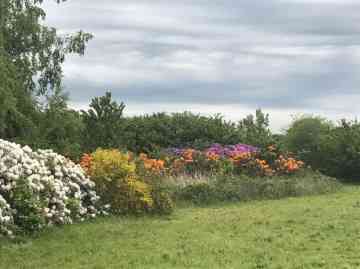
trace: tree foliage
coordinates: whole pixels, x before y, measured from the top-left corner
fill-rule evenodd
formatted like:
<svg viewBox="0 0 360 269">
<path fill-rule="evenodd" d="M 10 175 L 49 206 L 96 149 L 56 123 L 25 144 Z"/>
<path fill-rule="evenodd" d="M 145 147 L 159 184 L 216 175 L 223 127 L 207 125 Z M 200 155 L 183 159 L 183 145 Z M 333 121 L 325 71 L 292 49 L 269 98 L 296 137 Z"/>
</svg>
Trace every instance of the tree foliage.
<svg viewBox="0 0 360 269">
<path fill-rule="evenodd" d="M 5 57 L 0 55 L 0 137 L 17 141 L 26 140 L 30 141 L 34 137 L 35 129 L 35 122 L 37 121 L 38 111 L 35 100 L 32 95 L 25 90 L 18 78 L 15 66 Z"/>
<path fill-rule="evenodd" d="M 155 113 L 151 115 L 138 116 L 125 118 L 124 125 L 122 134 L 125 147 L 136 152 L 144 152 L 151 153 L 161 148 L 174 147 L 187 147 L 202 148 L 208 146 L 213 143 L 228 143 L 231 141 L 237 141 L 237 134 L 235 124 L 224 120 L 221 116 L 207 117 L 188 112 L 174 113 L 170 114 L 162 113 Z"/>
<path fill-rule="evenodd" d="M 111 92 L 107 92 L 104 96 L 94 98 L 91 102 L 89 111 L 82 111 L 83 120 L 85 127 L 84 135 L 84 139 L 85 147 L 87 151 L 92 151 L 98 147 L 109 148 L 115 148 L 119 147 L 121 140 L 121 132 L 123 111 L 126 106 L 122 103 L 118 104 L 118 103 L 112 100 Z"/>
<path fill-rule="evenodd" d="M 78 160 L 82 153 L 82 136 L 84 129 L 84 125 L 80 113 L 74 110 L 68 109 L 67 102 L 68 97 L 60 91 L 48 96 L 46 104 L 42 110 L 41 116 L 39 137 L 35 146 L 39 148 L 51 148 L 65 156 L 69 157 L 74 160 Z"/>
<path fill-rule="evenodd" d="M 43 1 L 37 0 L 5 0 L 5 9 L 2 13 L 2 18 L 3 24 L 1 29 L 3 40 L 3 45 L 5 56 L 9 58 L 16 68 L 17 73 L 21 75 L 21 80 L 28 91 L 33 91 L 37 90 L 37 93 L 44 94 L 49 90 L 60 89 L 62 78 L 62 65 L 64 62 L 67 54 L 72 53 L 83 55 L 86 43 L 92 38 L 91 34 L 80 31 L 71 35 L 60 36 L 54 28 L 46 26 L 43 22 L 46 16 L 45 11 L 40 7 Z M 34 77 L 38 78 L 36 83 Z"/>
<path fill-rule="evenodd" d="M 349 180 L 356 181 L 360 181 L 360 123 L 356 121 L 350 121 L 342 120 L 340 124 L 331 130 L 330 134 L 323 139 L 320 150 L 323 160 L 322 171 L 332 176 Z"/>
<path fill-rule="evenodd" d="M 325 159 L 324 161 L 323 151 L 321 150 L 321 146 L 323 142 L 327 137 L 329 135 L 332 128 L 332 124 L 325 119 L 319 117 L 309 116 L 304 115 L 294 120 L 290 127 L 287 131 L 286 138 L 286 145 L 288 150 L 295 153 L 303 160 L 307 163 L 312 165 L 315 169 L 321 169 L 324 165 Z"/>
<path fill-rule="evenodd" d="M 41 95 L 59 93 L 62 89 L 63 65 L 67 54 L 72 53 L 83 54 L 87 43 L 93 35 L 80 31 L 71 35 L 60 36 L 54 28 L 46 26 L 44 22 L 46 15 L 45 11 L 41 8 L 42 0 L 0 0 L 0 137 L 24 143 L 35 144 L 40 132 L 41 109 L 37 96 Z"/>
<path fill-rule="evenodd" d="M 238 128 L 242 142 L 245 143 L 261 147 L 265 147 L 269 145 L 274 142 L 269 126 L 270 122 L 268 114 L 264 114 L 261 109 L 257 109 L 255 115 L 249 115 L 239 122 Z"/>
</svg>

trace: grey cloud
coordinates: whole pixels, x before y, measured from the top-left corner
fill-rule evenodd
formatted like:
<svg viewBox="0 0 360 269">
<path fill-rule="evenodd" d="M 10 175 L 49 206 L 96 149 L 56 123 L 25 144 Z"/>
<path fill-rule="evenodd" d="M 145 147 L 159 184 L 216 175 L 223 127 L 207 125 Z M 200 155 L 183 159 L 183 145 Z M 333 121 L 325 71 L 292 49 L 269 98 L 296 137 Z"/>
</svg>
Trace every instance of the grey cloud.
<svg viewBox="0 0 360 269">
<path fill-rule="evenodd" d="M 62 33 L 82 29 L 95 33 L 95 38 L 90 44 L 85 58 L 69 57 L 65 69 L 65 87 L 74 102 L 89 103 L 92 97 L 103 94 L 105 89 L 112 90 L 115 97 L 126 102 L 148 104 L 153 103 L 182 104 L 241 105 L 254 108 L 259 107 L 290 110 L 329 109 L 322 101 L 340 97 L 345 112 L 347 99 L 359 96 L 360 42 L 360 3 L 356 1 L 315 0 L 311 1 L 299 0 L 211 0 L 183 0 L 179 1 L 157 0 L 120 1 L 112 0 L 97 1 L 73 0 L 59 6 L 45 4 L 48 14 L 47 24 L 56 26 Z M 342 107 L 339 103 L 336 110 Z"/>
</svg>

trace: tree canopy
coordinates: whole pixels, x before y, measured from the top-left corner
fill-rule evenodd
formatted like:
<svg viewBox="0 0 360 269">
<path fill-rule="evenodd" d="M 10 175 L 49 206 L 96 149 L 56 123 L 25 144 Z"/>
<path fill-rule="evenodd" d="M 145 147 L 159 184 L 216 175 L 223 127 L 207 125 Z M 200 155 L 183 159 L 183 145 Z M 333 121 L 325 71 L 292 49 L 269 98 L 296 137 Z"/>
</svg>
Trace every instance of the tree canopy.
<svg viewBox="0 0 360 269">
<path fill-rule="evenodd" d="M 80 31 L 76 33 L 67 35 L 59 35 L 55 29 L 44 24 L 46 13 L 42 7 L 43 0 L 1 0 L 0 5 L 0 124 L 0 137 L 10 139 L 21 140 L 32 133 L 36 132 L 37 120 L 37 113 L 39 109 L 37 96 L 61 91 L 63 74 L 62 66 L 68 54 L 73 53 L 83 55 L 88 41 L 92 38 L 91 34 Z M 55 0 L 59 3 L 65 1 Z"/>
<path fill-rule="evenodd" d="M 14 65 L 27 90 L 32 91 L 37 90 L 37 93 L 43 94 L 50 90 L 58 89 L 61 87 L 62 73 L 62 66 L 68 53 L 84 54 L 86 43 L 92 38 L 91 34 L 80 31 L 76 33 L 62 36 L 58 34 L 55 28 L 47 26 L 42 23 L 46 17 L 45 11 L 41 8 L 42 0 L 3 0 L 1 33 L 3 52 L 11 61 Z M 36 82 L 33 77 L 37 77 Z M 58 3 L 63 1 L 56 0 Z"/>
</svg>

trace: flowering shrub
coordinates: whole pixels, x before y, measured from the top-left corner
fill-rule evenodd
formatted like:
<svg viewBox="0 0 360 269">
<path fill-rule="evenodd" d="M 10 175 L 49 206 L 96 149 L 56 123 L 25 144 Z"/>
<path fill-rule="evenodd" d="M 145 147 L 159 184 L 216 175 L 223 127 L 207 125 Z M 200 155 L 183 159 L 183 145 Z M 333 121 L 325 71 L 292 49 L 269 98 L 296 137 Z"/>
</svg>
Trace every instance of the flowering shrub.
<svg viewBox="0 0 360 269">
<path fill-rule="evenodd" d="M 174 175 L 185 174 L 192 175 L 203 174 L 208 175 L 231 174 L 247 174 L 253 176 L 271 176 L 287 174 L 292 174 L 300 170 L 304 166 L 303 162 L 299 161 L 292 157 L 287 156 L 278 151 L 276 147 L 272 146 L 265 149 L 260 149 L 250 145 L 240 144 L 223 146 L 219 144 L 215 144 L 208 148 L 202 151 L 191 149 L 180 149 L 174 148 L 167 150 L 169 162 L 168 163 L 170 174 Z"/>
<path fill-rule="evenodd" d="M 278 172 L 285 174 L 289 174 L 300 169 L 304 166 L 304 162 L 297 160 L 296 159 L 291 157 L 287 157 L 287 158 L 280 155 L 279 159 L 277 160 L 276 161 L 277 168 L 276 168 Z"/>
<path fill-rule="evenodd" d="M 137 166 L 138 170 L 142 169 L 145 174 L 148 175 L 159 175 L 165 173 L 165 162 L 164 160 L 156 159 L 149 158 L 148 155 L 143 153 L 139 155 Z"/>
<path fill-rule="evenodd" d="M 99 213 L 96 206 L 99 198 L 95 191 L 95 184 L 85 174 L 81 167 L 62 156 L 57 154 L 50 150 L 44 150 L 32 151 L 28 146 L 22 147 L 17 144 L 0 140 L 0 234 L 11 236 L 18 232 L 30 232 L 35 231 L 50 225 L 63 224 L 70 224 L 77 220 L 83 220 L 87 218 L 93 218 Z"/>
<path fill-rule="evenodd" d="M 92 160 L 92 156 L 89 154 L 84 154 L 81 159 L 80 161 L 80 165 L 84 170 L 84 171 L 88 172 L 90 169 L 91 162 Z"/>
<path fill-rule="evenodd" d="M 129 178 L 119 184 L 114 190 L 111 203 L 113 212 L 118 213 L 141 213 L 146 211 L 150 211 L 153 207 L 154 203 L 151 192 L 151 186 L 141 181 L 134 178 Z"/>
<path fill-rule="evenodd" d="M 167 188 L 167 181 L 164 176 L 168 174 L 170 169 L 166 167 L 166 161 L 170 161 L 167 157 L 166 160 L 149 158 L 148 154 L 140 154 L 138 158 L 136 158 L 136 171 L 138 176 L 139 176 L 146 182 L 151 186 L 151 195 L 153 203 L 152 211 L 161 214 L 169 214 L 173 212 L 174 206 L 173 202 L 169 194 L 169 190 Z"/>
<path fill-rule="evenodd" d="M 81 164 L 91 178 L 96 184 L 96 189 L 101 198 L 101 201 L 104 206 L 110 206 L 111 211 L 118 214 L 157 211 L 161 205 L 160 202 L 168 203 L 164 193 L 159 193 L 159 196 L 154 197 L 157 192 L 155 186 L 152 182 L 139 179 L 136 161 L 130 153 L 123 153 L 118 150 L 113 149 L 109 150 L 98 149 L 93 154 L 84 154 L 81 161 Z M 144 154 L 139 157 L 145 170 L 154 175 L 162 170 L 163 166 L 163 161 L 149 158 Z M 141 174 L 141 176 L 148 176 L 148 174 Z M 166 205 L 162 206 L 167 209 Z"/>
<path fill-rule="evenodd" d="M 258 176 L 273 176 L 275 172 L 267 162 L 267 161 L 262 159 L 256 158 L 252 159 L 251 159 L 245 164 L 247 171 L 248 169 L 248 174 Z"/>
<path fill-rule="evenodd" d="M 259 149 L 253 146 L 244 144 L 240 144 L 223 146 L 219 144 L 214 144 L 209 148 L 205 151 L 207 155 L 215 155 L 221 157 L 235 158 L 236 156 L 257 152 Z"/>
<path fill-rule="evenodd" d="M 135 170 L 136 168 L 135 163 L 130 160 L 130 155 L 126 154 L 114 149 L 109 150 L 99 149 L 90 155 L 86 154 L 82 158 L 80 163 L 85 170 L 88 174 L 97 184 L 97 189 L 101 190 L 105 188 L 106 189 L 107 182 L 111 182 L 114 178 L 126 179 L 135 175 Z"/>
<path fill-rule="evenodd" d="M 105 206 L 110 206 L 113 212 L 118 213 L 128 211 L 130 207 L 134 207 L 135 210 L 141 206 L 139 205 L 134 205 L 137 196 L 139 204 L 143 205 L 147 191 L 140 197 L 141 187 L 138 191 L 136 183 L 134 185 L 135 169 L 135 164 L 130 160 L 130 156 L 117 150 L 107 150 L 99 149 L 90 155 L 88 154 L 84 154 L 80 163 L 89 176 L 96 184 L 96 192 L 100 195 L 102 204 Z"/>
<path fill-rule="evenodd" d="M 11 207 L 10 206 L 4 198 L 4 197 L 0 195 L 0 234 L 4 234 L 9 236 L 13 235 L 14 222 L 13 221 L 13 215 L 11 211 Z"/>
</svg>

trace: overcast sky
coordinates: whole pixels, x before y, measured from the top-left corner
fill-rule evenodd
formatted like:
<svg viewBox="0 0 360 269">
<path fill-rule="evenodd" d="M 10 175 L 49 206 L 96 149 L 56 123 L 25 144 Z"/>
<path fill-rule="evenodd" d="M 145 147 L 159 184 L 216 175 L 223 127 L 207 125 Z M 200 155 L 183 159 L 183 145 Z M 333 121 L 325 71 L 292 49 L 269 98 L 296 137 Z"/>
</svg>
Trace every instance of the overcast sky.
<svg viewBox="0 0 360 269">
<path fill-rule="evenodd" d="M 104 94 L 105 90 L 110 90 L 116 100 L 125 102 L 127 115 L 164 111 L 171 112 L 187 110 L 207 114 L 222 113 L 227 119 L 238 120 L 260 108 L 271 115 L 272 128 L 277 131 L 289 124 L 292 115 L 303 113 L 319 114 L 335 120 L 345 117 L 353 119 L 360 114 L 360 0 L 354 0 L 143 0 L 70 0 L 60 5 L 47 0 L 45 6 L 47 13 L 47 24 L 58 28 L 61 33 L 70 33 L 80 29 L 93 33 L 95 38 L 91 41 L 84 57 L 70 57 L 65 65 L 64 88 L 70 93 L 71 105 L 76 108 L 85 108 L 93 97 Z"/>
</svg>

